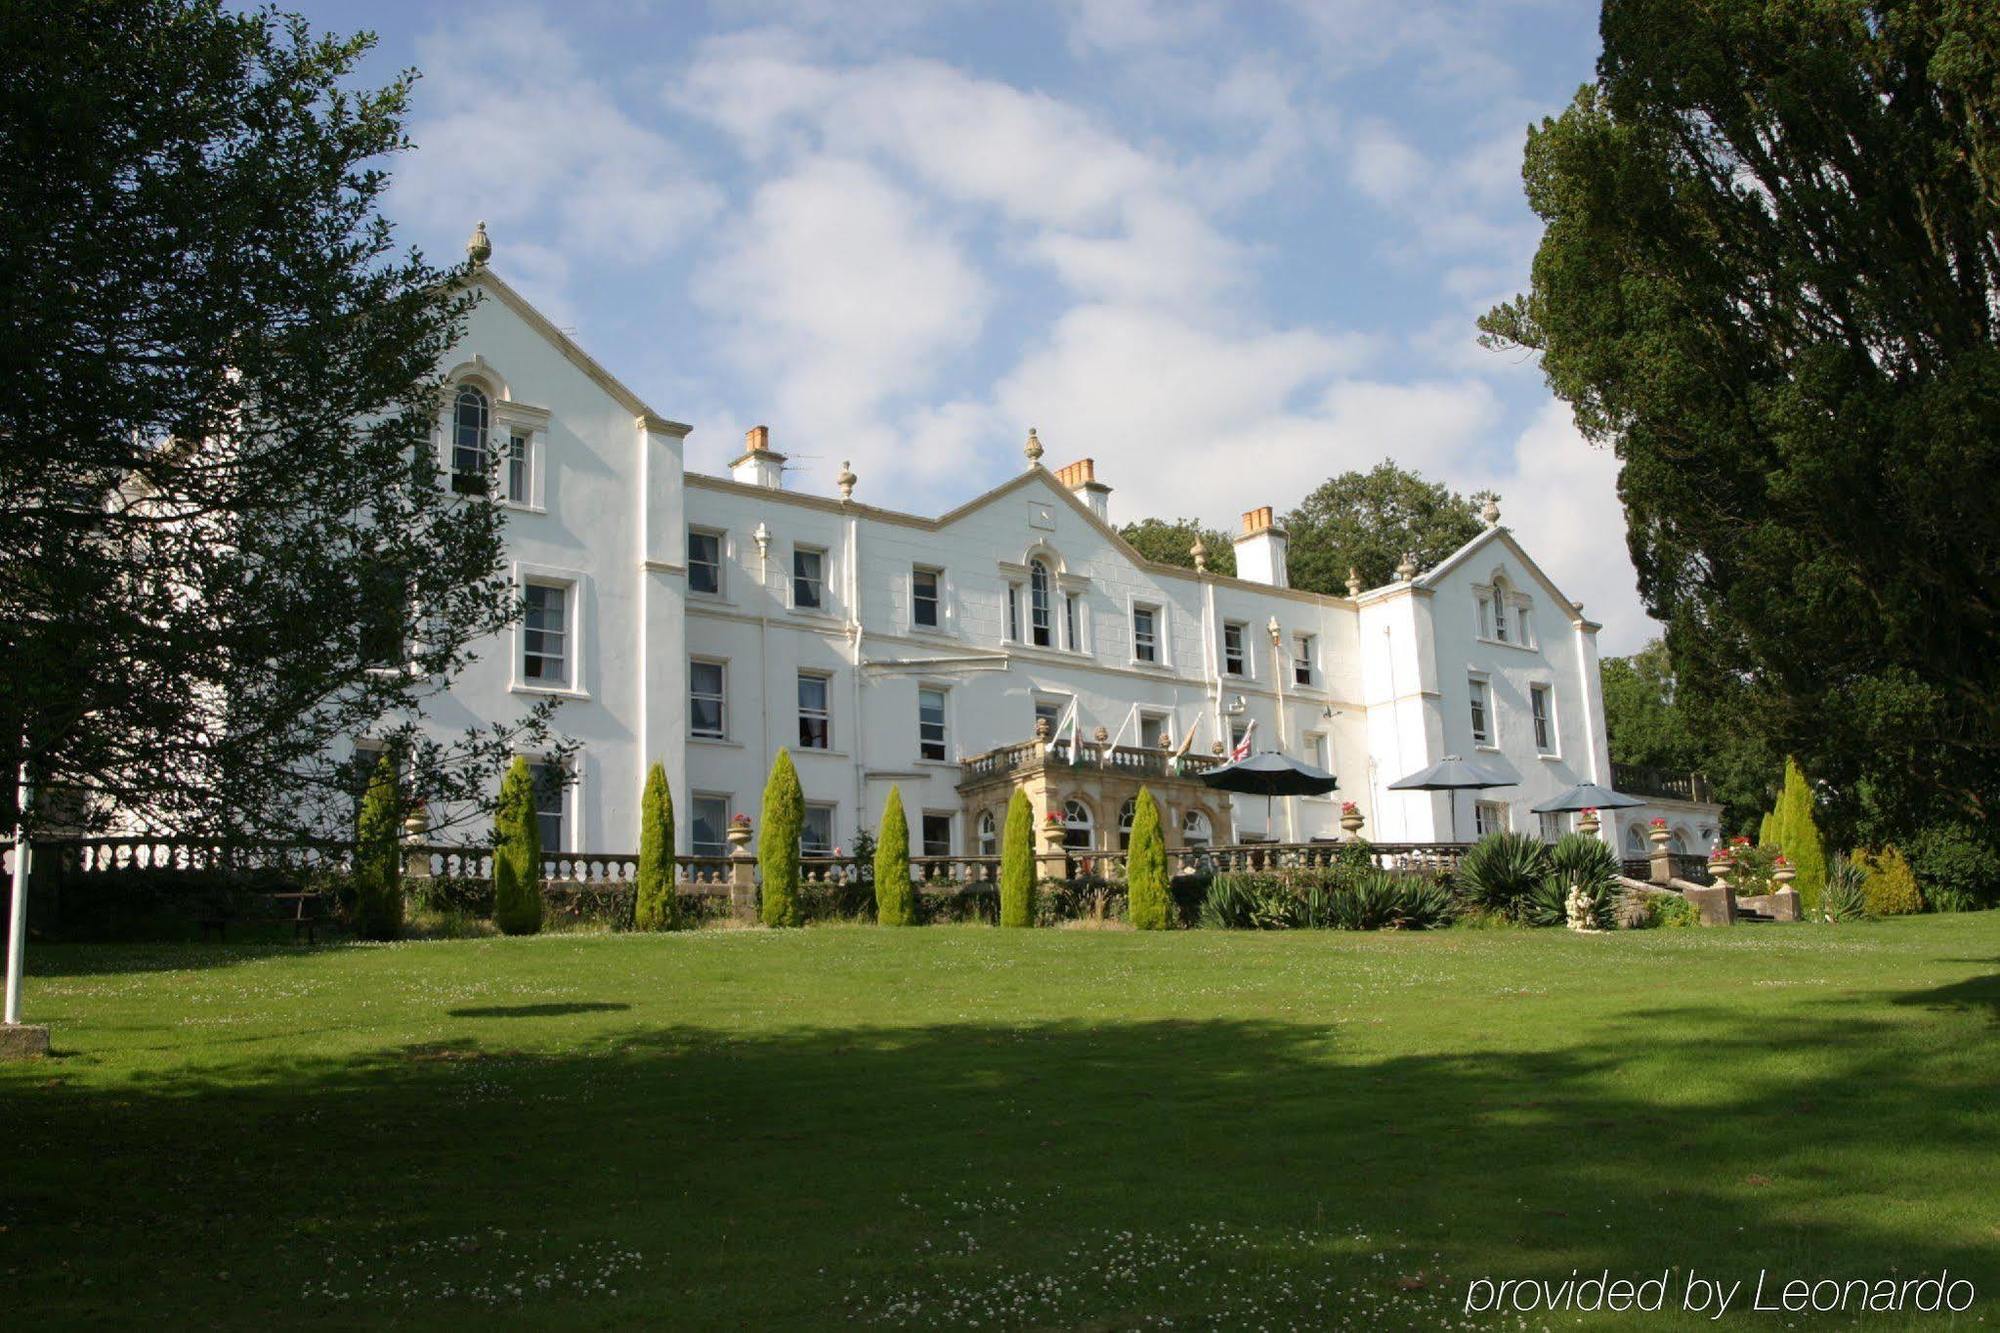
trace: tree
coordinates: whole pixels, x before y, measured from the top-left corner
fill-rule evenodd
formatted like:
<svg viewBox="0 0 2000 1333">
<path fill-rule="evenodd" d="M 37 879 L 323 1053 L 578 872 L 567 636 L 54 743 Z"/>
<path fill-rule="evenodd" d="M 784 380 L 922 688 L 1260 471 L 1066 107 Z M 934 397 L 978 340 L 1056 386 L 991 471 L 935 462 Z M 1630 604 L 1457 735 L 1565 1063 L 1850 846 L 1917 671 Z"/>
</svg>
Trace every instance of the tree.
<svg viewBox="0 0 2000 1333">
<path fill-rule="evenodd" d="M 494 922 L 505 935 L 537 934 L 542 926 L 541 861 L 542 853 L 532 770 L 524 758 L 515 758 L 502 781 L 495 816 L 495 845 L 493 864 L 495 897 Z"/>
<path fill-rule="evenodd" d="M 380 211 L 385 158 L 408 147 L 401 126 L 413 73 L 361 92 L 346 86 L 373 38 L 315 38 L 297 17 L 185 0 L 94 0 L 90 3 L 8 7 L 0 31 L 9 83 L 0 100 L 0 274 L 10 349 L 0 380 L 0 716 L 0 765 L 13 772 L 23 740 L 46 801 L 30 819 L 83 824 L 119 815 L 160 830 L 220 838 L 246 834 L 347 836 L 354 826 L 345 742 L 360 734 L 394 741 L 407 794 L 438 810 L 481 797 L 516 744 L 549 748 L 546 706 L 511 725 L 442 742 L 424 736 L 413 719 L 467 659 L 467 646 L 514 621 L 518 603 L 501 566 L 503 510 L 439 486 L 432 430 L 440 412 L 438 365 L 461 334 L 471 301 L 464 268 L 442 271 L 395 249 Z"/>
<path fill-rule="evenodd" d="M 1003 828 L 1000 880 L 1000 924 L 1004 927 L 1028 927 L 1033 925 L 1036 889 L 1037 869 L 1034 845 L 1034 822 L 1032 808 L 1024 790 L 1016 787 L 1010 799 Z"/>
<path fill-rule="evenodd" d="M 1991 594 L 2000 543 L 2000 257 L 2000 7 L 1944 0 L 1752 0 L 1695 6 L 1680 0 L 1606 0 L 1598 75 L 1561 115 L 1529 131 L 1524 168 L 1529 203 L 1546 223 L 1529 290 L 1481 320 L 1488 345 L 1530 347 L 1587 439 L 1616 450 L 1631 550 L 1648 610 L 1664 622 L 1684 694 L 1742 693 L 1735 720 L 1814 772 L 1838 826 L 1867 817 L 1879 842 L 1948 814 L 1990 830 L 2000 818 L 2000 604 Z"/>
<path fill-rule="evenodd" d="M 674 811 L 664 766 L 657 763 L 650 766 L 641 799 L 634 925 L 640 930 L 673 930 L 681 925 L 674 859 L 675 839 Z"/>
<path fill-rule="evenodd" d="M 1608 745 L 1612 761 L 1707 776 L 1716 799 L 1724 805 L 1722 825 L 1726 832 L 1748 832 L 1773 801 L 1781 780 L 1782 762 L 1759 737 L 1730 722 L 1727 710 L 1713 697 L 1688 699 L 1679 689 L 1666 644 L 1656 639 L 1630 658 L 1604 658 L 1600 667 Z"/>
<path fill-rule="evenodd" d="M 1814 815 L 1814 795 L 1796 761 L 1787 759 L 1783 789 L 1773 813 L 1773 830 L 1778 847 L 1794 867 L 1796 876 L 1793 886 L 1800 895 L 1802 906 L 1809 910 L 1817 905 L 1825 883 L 1827 864 L 1825 850 Z"/>
<path fill-rule="evenodd" d="M 363 939 L 394 940 L 400 933 L 403 917 L 399 834 L 403 814 L 395 765 L 387 753 L 379 757 L 364 797 L 359 818 L 355 857 L 354 928 Z"/>
<path fill-rule="evenodd" d="M 1149 790 L 1142 788 L 1135 799 L 1135 808 L 1128 850 L 1127 879 L 1129 921 L 1135 928 L 1145 930 L 1168 929 L 1174 924 L 1174 909 L 1169 884 L 1169 874 L 1158 806 Z"/>
<path fill-rule="evenodd" d="M 1229 536 L 1220 530 L 1204 527 L 1198 520 L 1187 518 L 1169 521 L 1155 518 L 1148 518 L 1124 525 L 1120 533 L 1145 557 L 1156 562 L 1192 569 L 1195 564 L 1190 550 L 1198 538 L 1206 548 L 1206 563 L 1209 570 L 1219 574 L 1233 576 L 1237 573 L 1233 543 Z"/>
<path fill-rule="evenodd" d="M 875 840 L 874 859 L 874 887 L 878 923 L 887 926 L 916 925 L 915 894 L 909 871 L 909 831 L 898 785 L 892 785 L 887 797 Z"/>
<path fill-rule="evenodd" d="M 1386 460 L 1367 472 L 1349 471 L 1324 482 L 1283 519 L 1289 538 L 1287 565 L 1291 586 L 1321 593 L 1345 596 L 1350 567 L 1356 571 L 1364 588 L 1390 583 L 1405 552 L 1413 554 L 1420 570 L 1437 564 L 1483 530 L 1478 513 L 1486 493 L 1465 497 Z"/>
<path fill-rule="evenodd" d="M 785 927 L 803 924 L 798 902 L 800 843 L 803 821 L 803 792 L 787 748 L 781 747 L 776 753 L 763 795 L 758 853 L 762 895 L 761 918 L 768 927 Z"/>
</svg>

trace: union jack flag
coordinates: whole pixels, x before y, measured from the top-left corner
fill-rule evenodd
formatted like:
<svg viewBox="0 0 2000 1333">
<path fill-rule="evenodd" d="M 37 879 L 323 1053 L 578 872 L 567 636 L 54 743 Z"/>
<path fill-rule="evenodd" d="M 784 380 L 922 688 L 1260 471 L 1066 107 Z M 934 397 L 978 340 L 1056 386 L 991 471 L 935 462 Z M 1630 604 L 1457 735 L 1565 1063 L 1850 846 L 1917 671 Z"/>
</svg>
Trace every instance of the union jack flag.
<svg viewBox="0 0 2000 1333">
<path fill-rule="evenodd" d="M 1236 744 L 1230 754 L 1231 763 L 1250 758 L 1252 742 L 1256 722 L 1253 718 L 1246 728 L 1242 737 Z"/>
</svg>

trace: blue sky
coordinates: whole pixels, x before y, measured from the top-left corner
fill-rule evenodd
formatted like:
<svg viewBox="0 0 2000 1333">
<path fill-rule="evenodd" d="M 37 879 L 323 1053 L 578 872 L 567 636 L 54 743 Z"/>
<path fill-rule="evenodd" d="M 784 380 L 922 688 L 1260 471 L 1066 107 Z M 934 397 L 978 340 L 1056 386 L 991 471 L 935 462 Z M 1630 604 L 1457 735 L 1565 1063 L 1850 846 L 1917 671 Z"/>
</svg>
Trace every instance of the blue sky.
<svg viewBox="0 0 2000 1333">
<path fill-rule="evenodd" d="M 1579 0 L 1370 0 L 1245 4 L 1080 0 L 1042 5 L 808 0 L 733 5 L 347 3 L 301 4 L 318 28 L 378 32 L 368 79 L 410 64 L 424 71 L 388 206 L 405 239 L 452 258 L 476 219 L 488 221 L 496 268 L 661 412 L 692 423 L 690 466 L 720 472 L 750 425 L 767 422 L 801 489 L 824 491 L 850 458 L 869 502 L 934 512 L 1016 472 L 1030 424 L 1056 464 L 1092 455 L 1118 518 L 1191 515 L 1233 530 L 1238 512 L 1265 502 L 1285 509 L 1325 476 L 1391 457 L 1465 491 L 1491 485 L 1530 552 L 1603 624 L 1606 653 L 1633 650 L 1651 633 L 1633 590 L 1609 456 L 1582 443 L 1529 360 L 1479 350 L 1472 319 L 1523 285 L 1539 231 L 1519 192 L 1519 150 L 1526 125 L 1561 108 L 1593 69 L 1597 5 Z"/>
</svg>

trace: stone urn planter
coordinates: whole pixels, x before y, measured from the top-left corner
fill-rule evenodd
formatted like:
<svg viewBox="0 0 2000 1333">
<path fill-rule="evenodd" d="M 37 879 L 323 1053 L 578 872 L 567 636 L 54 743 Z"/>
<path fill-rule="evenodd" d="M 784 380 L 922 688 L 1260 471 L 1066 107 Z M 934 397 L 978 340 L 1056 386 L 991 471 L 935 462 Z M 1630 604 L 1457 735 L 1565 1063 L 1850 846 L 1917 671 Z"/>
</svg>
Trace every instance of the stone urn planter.
<svg viewBox="0 0 2000 1333">
<path fill-rule="evenodd" d="M 1580 812 L 1577 827 L 1578 832 L 1593 838 L 1598 836 L 1602 827 L 1598 811 L 1594 808 L 1586 808 Z"/>
<path fill-rule="evenodd" d="M 732 848 L 732 855 L 739 853 L 747 855 L 753 833 L 753 826 L 747 821 L 732 821 L 726 829 L 726 837 Z"/>
<path fill-rule="evenodd" d="M 1350 839 L 1358 839 L 1360 832 L 1364 825 L 1364 818 L 1353 803 L 1343 803 L 1339 824 Z"/>
<path fill-rule="evenodd" d="M 403 840 L 407 843 L 421 843 L 431 828 L 426 807 L 419 803 L 410 809 L 402 822 Z"/>
<path fill-rule="evenodd" d="M 1045 853 L 1058 853 L 1063 851 L 1067 833 L 1066 824 L 1059 820 L 1045 820 L 1039 825 Z"/>
</svg>

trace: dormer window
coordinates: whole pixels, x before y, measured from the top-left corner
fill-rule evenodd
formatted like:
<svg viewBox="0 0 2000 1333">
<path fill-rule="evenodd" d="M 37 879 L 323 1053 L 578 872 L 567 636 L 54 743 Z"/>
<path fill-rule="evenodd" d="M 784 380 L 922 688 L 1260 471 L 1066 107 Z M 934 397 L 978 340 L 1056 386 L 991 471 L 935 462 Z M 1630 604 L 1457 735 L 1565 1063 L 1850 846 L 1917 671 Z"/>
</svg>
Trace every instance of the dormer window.
<svg viewBox="0 0 2000 1333">
<path fill-rule="evenodd" d="M 484 493 L 488 488 L 490 405 L 486 394 L 473 385 L 462 385 L 456 393 L 453 410 L 451 467 L 453 490 L 462 493 Z"/>
</svg>

